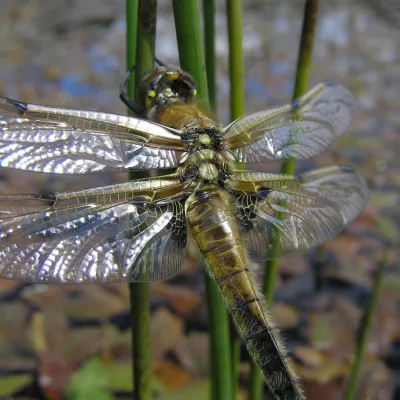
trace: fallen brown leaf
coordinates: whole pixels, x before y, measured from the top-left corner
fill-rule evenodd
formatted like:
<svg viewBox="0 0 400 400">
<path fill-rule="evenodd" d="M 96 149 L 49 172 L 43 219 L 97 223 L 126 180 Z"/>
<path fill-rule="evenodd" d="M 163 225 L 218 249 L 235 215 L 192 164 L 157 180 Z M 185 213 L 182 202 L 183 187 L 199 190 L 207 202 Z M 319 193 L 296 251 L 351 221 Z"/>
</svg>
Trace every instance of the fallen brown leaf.
<svg viewBox="0 0 400 400">
<path fill-rule="evenodd" d="M 154 362 L 152 367 L 154 373 L 157 377 L 165 386 L 168 392 L 173 392 L 185 386 L 189 383 L 190 379 L 190 374 L 184 369 L 175 363 L 171 361 L 167 360 L 161 360 Z"/>
<path fill-rule="evenodd" d="M 154 361 L 161 360 L 165 354 L 167 352 L 174 347 L 181 339 L 183 335 L 183 321 L 165 308 L 160 308 L 151 316 L 151 332 L 152 354 L 152 360 Z"/>
</svg>

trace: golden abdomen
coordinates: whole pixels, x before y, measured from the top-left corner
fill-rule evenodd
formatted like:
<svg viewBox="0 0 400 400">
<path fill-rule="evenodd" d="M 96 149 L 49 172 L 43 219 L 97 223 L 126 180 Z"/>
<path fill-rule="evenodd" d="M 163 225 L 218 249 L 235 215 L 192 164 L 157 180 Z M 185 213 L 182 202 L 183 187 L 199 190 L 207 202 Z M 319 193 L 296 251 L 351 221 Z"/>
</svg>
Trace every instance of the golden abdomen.
<svg viewBox="0 0 400 400">
<path fill-rule="evenodd" d="M 198 245 L 206 261 L 208 272 L 220 285 L 229 307 L 235 307 L 240 302 L 246 302 L 254 315 L 259 319 L 262 324 L 267 324 L 253 287 L 251 277 L 249 273 L 247 257 L 240 236 L 240 232 L 235 215 L 232 210 L 228 193 L 216 187 L 210 190 L 200 190 L 189 197 L 186 204 L 186 213 L 189 226 Z"/>
<path fill-rule="evenodd" d="M 265 306 L 257 289 L 248 266 L 248 260 L 243 246 L 237 221 L 229 200 L 229 194 L 215 185 L 210 185 L 190 195 L 186 203 L 186 212 L 188 224 L 206 262 L 207 271 L 216 281 L 224 297 L 239 333 L 244 341 L 253 360 L 261 369 L 270 390 L 276 400 L 299 400 L 304 398 L 293 377 L 289 362 L 286 358 L 284 349 L 266 311 Z"/>
</svg>

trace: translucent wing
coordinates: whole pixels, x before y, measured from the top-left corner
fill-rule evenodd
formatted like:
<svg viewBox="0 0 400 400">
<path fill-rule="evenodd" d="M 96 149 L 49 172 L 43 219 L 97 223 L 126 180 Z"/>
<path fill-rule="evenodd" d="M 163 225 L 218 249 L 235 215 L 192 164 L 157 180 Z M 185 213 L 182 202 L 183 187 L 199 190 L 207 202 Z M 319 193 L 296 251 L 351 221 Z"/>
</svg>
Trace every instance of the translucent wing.
<svg viewBox="0 0 400 400">
<path fill-rule="evenodd" d="M 85 190 L 47 195 L 0 195 L 0 276 L 4 278 L 46 282 L 70 282 L 74 283 L 97 282 L 114 282 L 163 279 L 172 275 L 179 270 L 185 257 L 186 237 L 184 211 L 184 201 L 187 196 L 179 180 L 173 176 L 162 178 L 153 178 Z"/>
<path fill-rule="evenodd" d="M 334 140 L 343 133 L 350 123 L 354 101 L 350 92 L 343 86 L 332 83 L 324 83 L 318 85 L 291 105 L 259 112 L 243 116 L 235 121 L 225 129 L 227 146 L 231 151 L 237 161 L 247 163 L 262 162 L 268 160 L 278 160 L 290 158 L 307 159 L 327 150 Z"/>
<path fill-rule="evenodd" d="M 28 104 L 0 97 L 0 166 L 24 170 L 42 172 L 77 174 L 106 170 L 136 169 L 169 168 L 176 167 L 184 150 L 182 141 L 178 132 L 155 123 L 132 117 L 88 111 L 44 106 Z"/>
<path fill-rule="evenodd" d="M 239 221 L 243 229 L 245 239 L 251 258 L 262 260 L 278 257 L 292 252 L 303 251 L 321 244 L 341 232 L 345 225 L 355 218 L 364 207 L 368 199 L 368 191 L 365 181 L 349 167 L 333 166 L 312 171 L 304 174 L 299 177 L 252 172 L 238 172 L 233 175 L 230 185 L 232 192 L 236 198 L 236 209 Z M 277 242 L 276 253 L 271 253 L 271 244 Z"/>
</svg>

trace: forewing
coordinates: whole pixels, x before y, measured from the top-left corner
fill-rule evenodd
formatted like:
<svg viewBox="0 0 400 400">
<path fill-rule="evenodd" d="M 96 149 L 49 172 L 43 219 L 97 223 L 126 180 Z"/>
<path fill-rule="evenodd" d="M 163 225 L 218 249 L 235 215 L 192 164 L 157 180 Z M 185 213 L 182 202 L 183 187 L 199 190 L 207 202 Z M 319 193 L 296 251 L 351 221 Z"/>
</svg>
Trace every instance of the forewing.
<svg viewBox="0 0 400 400">
<path fill-rule="evenodd" d="M 321 83 L 297 100 L 293 104 L 278 108 L 258 112 L 240 117 L 225 129 L 227 146 L 231 151 L 237 162 L 249 163 L 262 162 L 268 160 L 282 160 L 290 158 L 301 159 L 307 159 L 327 150 L 335 139 L 345 131 L 351 120 L 354 101 L 350 92 L 343 86 L 333 83 Z"/>
<path fill-rule="evenodd" d="M 303 251 L 319 245 L 335 236 L 343 230 L 344 226 L 356 217 L 364 207 L 368 199 L 368 191 L 365 181 L 349 167 L 333 166 L 312 171 L 304 174 L 299 177 L 246 172 L 238 172 L 232 177 L 231 190 L 236 200 L 236 210 L 239 222 L 242 227 L 246 243 L 250 256 L 255 259 L 262 260 L 279 257 L 294 252 Z M 275 242 L 274 253 L 271 248 Z"/>
<path fill-rule="evenodd" d="M 79 174 L 106 170 L 169 168 L 177 166 L 184 150 L 182 141 L 179 135 L 171 130 L 158 124 L 132 117 L 89 111 L 43 106 L 28 104 L 0 97 L 0 166 L 30 171 L 56 173 Z"/>
<path fill-rule="evenodd" d="M 178 271 L 185 257 L 186 239 L 184 212 L 184 201 L 187 195 L 179 189 L 179 184 L 170 186 L 159 180 L 159 191 L 169 192 L 171 196 L 150 202 L 148 186 L 153 186 L 153 199 L 157 199 L 157 178 L 153 180 L 142 180 L 140 185 L 148 184 L 145 190 L 137 187 L 137 182 L 132 182 L 82 191 L 45 195 L 0 196 L 0 276 L 4 278 L 43 282 L 68 282 L 75 283 L 141 281 L 165 279 Z"/>
</svg>

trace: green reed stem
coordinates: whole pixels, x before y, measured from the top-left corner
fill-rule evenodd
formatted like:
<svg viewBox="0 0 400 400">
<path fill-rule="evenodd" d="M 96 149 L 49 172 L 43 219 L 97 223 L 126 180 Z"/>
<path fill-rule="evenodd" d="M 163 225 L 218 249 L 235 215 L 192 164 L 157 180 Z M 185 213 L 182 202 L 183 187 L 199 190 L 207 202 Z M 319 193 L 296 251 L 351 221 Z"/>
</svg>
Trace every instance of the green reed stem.
<svg viewBox="0 0 400 400">
<path fill-rule="evenodd" d="M 242 0 L 227 0 L 227 19 L 229 47 L 229 63 L 230 85 L 230 116 L 232 121 L 242 116 L 245 112 L 245 76 L 244 71 L 243 40 L 243 25 L 242 4 Z M 233 389 L 235 398 L 238 388 L 238 375 L 240 360 L 240 347 L 241 341 L 232 321 L 231 322 L 232 370 L 233 380 Z"/>
<path fill-rule="evenodd" d="M 145 75 L 153 70 L 155 55 L 156 22 L 157 14 L 157 0 L 139 0 L 138 15 L 137 36 L 136 66 L 135 73 L 136 71 L 135 80 L 137 86 L 143 77 Z"/>
<path fill-rule="evenodd" d="M 235 398 L 233 394 L 232 365 L 231 359 L 229 329 L 229 319 L 225 304 L 214 280 L 205 272 L 205 286 L 209 319 L 210 333 L 210 366 L 211 394 L 210 399 L 215 400 L 232 400 Z"/>
<path fill-rule="evenodd" d="M 205 285 L 210 325 L 210 344 L 211 400 L 233 400 L 232 389 L 231 360 L 229 336 L 229 328 L 228 317 L 225 304 L 216 284 L 209 276 L 205 273 Z M 197 85 L 200 100 L 208 104 L 209 102 L 204 50 L 200 20 L 201 16 L 198 0 L 173 0 L 173 7 L 181 68 L 192 74 Z M 215 56 L 210 56 L 208 60 L 208 70 L 215 70 Z M 205 43 L 209 43 L 215 39 L 210 36 Z M 215 105 L 215 96 L 212 100 Z M 213 81 L 210 85 L 216 85 Z M 208 49 L 209 54 L 213 51 Z"/>
<path fill-rule="evenodd" d="M 309 84 L 309 80 L 312 61 L 313 46 L 318 12 L 319 0 L 307 0 L 305 6 L 303 23 L 297 63 L 295 82 L 292 100 L 295 100 L 307 91 Z M 283 163 L 282 168 L 282 173 L 289 174 L 293 174 L 295 170 L 295 161 L 292 159 Z"/>
<path fill-rule="evenodd" d="M 345 400 L 351 400 L 356 398 L 356 393 L 362 364 L 368 343 L 368 339 L 371 331 L 374 314 L 377 307 L 383 279 L 384 272 L 387 264 L 387 254 L 385 254 L 380 262 L 379 262 L 372 290 L 370 301 L 362 321 L 359 331 L 356 354 L 350 376 L 348 385 L 345 396 Z"/>
<path fill-rule="evenodd" d="M 272 259 L 267 262 L 265 275 L 264 278 L 264 285 L 263 289 L 266 299 L 267 305 L 272 305 L 273 301 L 274 293 L 278 272 L 279 267 L 279 263 L 278 259 Z M 258 366 L 253 363 L 252 362 L 250 371 L 249 394 L 249 400 L 257 400 L 262 399 L 263 382 L 260 370 Z M 273 246 L 272 250 L 275 248 Z"/>
<path fill-rule="evenodd" d="M 293 100 L 305 93 L 308 87 L 312 59 L 312 55 L 319 0 L 307 0 L 305 6 L 303 23 L 299 48 L 295 82 L 293 94 Z M 279 262 L 277 258 L 279 245 L 279 234 L 277 230 L 275 235 L 271 241 L 271 259 L 266 262 L 266 271 L 264 279 L 264 291 L 268 305 L 272 305 L 273 301 L 279 267 Z M 258 367 L 252 364 L 250 379 L 249 400 L 257 400 L 261 399 L 262 393 L 262 382 L 261 373 Z M 295 160 L 288 160 L 282 164 L 281 172 L 285 174 L 293 174 L 295 170 Z"/>
<path fill-rule="evenodd" d="M 183 1 L 177 0 L 173 0 L 173 8 L 177 38 L 180 61 L 182 69 L 191 73 L 195 80 L 197 85 L 199 99 L 209 104 L 209 101 L 206 70 L 205 67 L 204 46 L 202 37 L 200 8 L 198 2 L 194 0 L 187 0 Z"/>
<path fill-rule="evenodd" d="M 148 282 L 129 283 L 130 294 L 133 343 L 132 347 L 134 390 L 134 400 L 152 400 L 152 395 L 151 381 L 152 377 L 151 360 L 150 337 L 150 288 Z M 156 20 L 157 2 L 154 0 L 141 0 L 137 1 L 127 0 L 127 63 L 128 68 L 135 64 L 135 71 L 130 80 L 129 87 L 129 94 L 133 99 L 135 96 L 135 87 L 143 76 L 152 69 L 154 62 L 154 56 L 156 25 Z M 137 278 L 147 281 L 146 274 Z M 134 179 L 131 173 L 129 178 Z"/>
<path fill-rule="evenodd" d="M 127 70 L 136 63 L 137 32 L 138 5 L 138 0 L 126 0 L 126 54 Z M 128 83 L 128 91 L 129 95 L 133 98 L 135 97 L 135 88 L 136 82 L 135 78 L 136 70 L 132 72 L 130 79 Z M 127 111 L 130 113 L 130 110 Z"/>
<path fill-rule="evenodd" d="M 232 375 L 232 382 L 233 398 L 236 399 L 238 395 L 239 375 L 240 360 L 241 340 L 236 328 L 232 317 L 229 318 L 230 325 L 230 329 L 231 337 L 230 335 L 231 349 L 231 353 Z"/>
<path fill-rule="evenodd" d="M 216 109 L 216 70 L 215 65 L 216 65 L 215 42 L 215 0 L 204 0 L 203 3 L 204 27 L 205 53 L 205 61 L 206 67 L 207 79 L 209 98 L 209 103 L 211 108 L 215 113 Z"/>
<path fill-rule="evenodd" d="M 229 41 L 229 55 L 230 89 L 230 102 L 231 120 L 235 120 L 245 113 L 245 93 L 244 70 L 244 66 L 243 45 L 242 41 L 243 37 L 243 28 L 242 5 L 241 0 L 227 0 L 228 35 Z"/>
</svg>

